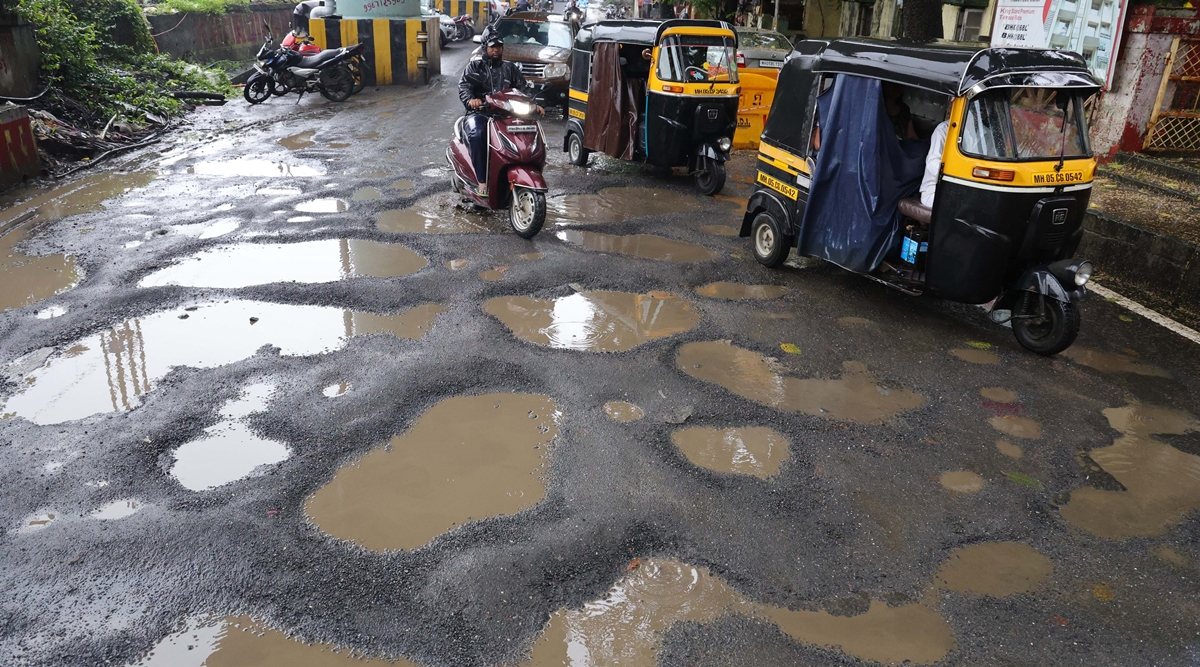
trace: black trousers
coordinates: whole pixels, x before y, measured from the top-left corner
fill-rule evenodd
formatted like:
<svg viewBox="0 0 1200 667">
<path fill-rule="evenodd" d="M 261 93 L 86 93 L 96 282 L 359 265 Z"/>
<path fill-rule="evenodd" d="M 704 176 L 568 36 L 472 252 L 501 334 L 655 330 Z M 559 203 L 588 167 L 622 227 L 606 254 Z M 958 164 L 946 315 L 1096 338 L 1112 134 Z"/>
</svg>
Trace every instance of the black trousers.
<svg viewBox="0 0 1200 667">
<path fill-rule="evenodd" d="M 471 154 L 477 182 L 486 183 L 487 155 L 487 141 L 488 117 L 481 114 L 468 114 L 465 124 L 468 145 Z"/>
</svg>

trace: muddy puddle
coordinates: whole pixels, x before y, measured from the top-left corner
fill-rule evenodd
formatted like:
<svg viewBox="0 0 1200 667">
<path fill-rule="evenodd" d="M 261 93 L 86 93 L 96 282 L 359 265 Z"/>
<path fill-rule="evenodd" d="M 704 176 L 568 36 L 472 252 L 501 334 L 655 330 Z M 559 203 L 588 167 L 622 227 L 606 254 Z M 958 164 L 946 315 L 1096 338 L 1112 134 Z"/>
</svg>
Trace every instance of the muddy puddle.
<svg viewBox="0 0 1200 667">
<path fill-rule="evenodd" d="M 1052 573 L 1053 567 L 1048 557 L 1026 544 L 1015 542 L 988 542 L 959 548 L 952 552 L 939 568 L 934 577 L 934 583 L 940 588 L 951 591 L 996 597 L 1003 597 L 1035 591 Z"/>
<path fill-rule="evenodd" d="M 1139 362 L 1135 356 L 1117 353 L 1106 353 L 1073 346 L 1059 353 L 1078 364 L 1106 373 L 1125 373 L 1155 377 L 1170 378 L 1171 374 L 1166 369 L 1156 366 Z"/>
<path fill-rule="evenodd" d="M 502 230 L 501 224 L 496 216 L 486 213 L 471 212 L 459 205 L 457 197 L 443 194 L 422 199 L 410 208 L 384 211 L 379 217 L 376 226 L 382 231 L 392 233 L 418 233 L 441 234 L 483 233 Z"/>
<path fill-rule="evenodd" d="M 240 227 L 241 221 L 234 218 L 216 220 L 205 225 L 197 236 L 198 239 L 209 239 L 224 236 L 235 231 Z"/>
<path fill-rule="evenodd" d="M 998 431 L 1012 437 L 1028 439 L 1040 439 L 1042 435 L 1041 427 L 1036 421 L 1030 418 L 1006 414 L 995 416 L 989 419 L 989 424 Z"/>
<path fill-rule="evenodd" d="M 677 622 L 710 623 L 728 614 L 740 614 L 772 622 L 793 639 L 885 664 L 912 663 L 932 663 L 944 657 L 954 646 L 953 632 L 935 611 L 916 603 L 894 608 L 873 600 L 867 613 L 846 618 L 822 612 L 796 611 L 755 603 L 705 569 L 670 559 L 636 559 L 603 598 L 585 604 L 581 609 L 565 609 L 553 614 L 533 647 L 531 657 L 524 667 L 596 666 L 655 667 L 665 633 Z"/>
<path fill-rule="evenodd" d="M 789 443 L 786 437 L 774 429 L 762 427 L 720 428 L 694 427 L 675 431 L 671 436 L 672 443 L 695 465 L 719 472 L 745 474 L 765 479 L 776 473 L 783 461 L 789 457 Z"/>
<path fill-rule="evenodd" d="M 12 308 L 20 308 L 63 292 L 75 286 L 80 279 L 73 257 L 61 255 L 33 256 L 24 254 L 16 249 L 17 244 L 26 239 L 31 230 L 31 223 L 24 223 L 0 236 L 0 311 Z"/>
<path fill-rule="evenodd" d="M 478 275 L 479 278 L 485 281 L 492 282 L 501 280 L 510 267 L 508 266 L 500 266 L 494 268 L 482 271 Z"/>
<path fill-rule="evenodd" d="M 299 638 L 289 638 L 286 634 L 248 616 L 239 616 L 215 620 L 195 619 L 188 622 L 186 628 L 167 636 L 156 644 L 146 657 L 130 667 L 420 667 L 402 657 L 395 662 L 358 656 L 351 650 L 327 644 L 308 643 Z"/>
<path fill-rule="evenodd" d="M 460 258 L 446 261 L 443 265 L 448 269 L 456 271 L 463 269 L 469 265 L 469 260 L 464 258 Z"/>
<path fill-rule="evenodd" d="M 322 390 L 323 397 L 334 398 L 341 396 L 350 391 L 351 387 L 350 383 L 346 382 L 341 382 L 325 386 Z"/>
<path fill-rule="evenodd" d="M 981 349 L 964 348 L 950 349 L 950 353 L 959 359 L 970 363 L 984 365 L 993 365 L 1001 363 L 999 357 L 993 352 Z"/>
<path fill-rule="evenodd" d="M 276 177 L 287 178 L 320 176 L 325 174 L 325 166 L 295 165 L 267 160 L 246 158 L 216 161 L 202 161 L 186 168 L 185 173 L 204 176 L 257 178 Z"/>
<path fill-rule="evenodd" d="M 1085 486 L 1072 492 L 1068 504 L 1060 510 L 1063 517 L 1076 526 L 1104 538 L 1121 539 L 1136 536 L 1158 536 L 1200 507 L 1200 457 L 1186 453 L 1154 437 L 1158 435 L 1180 435 L 1200 430 L 1200 423 L 1188 413 L 1141 404 L 1133 404 L 1118 408 L 1110 408 L 1103 411 L 1111 427 L 1121 434 L 1110 446 L 1088 451 L 1090 458 L 1125 487 L 1126 491 L 1110 491 Z"/>
<path fill-rule="evenodd" d="M 989 401 L 1005 404 L 1015 404 L 1019 398 L 1017 392 L 1002 388 L 994 387 L 992 388 L 981 388 L 980 395 Z"/>
<path fill-rule="evenodd" d="M 1004 439 L 999 439 L 996 443 L 996 447 L 999 452 L 1008 457 L 1016 459 L 1022 458 L 1024 453 L 1022 448 Z"/>
<path fill-rule="evenodd" d="M 283 355 L 311 355 L 332 351 L 342 346 L 351 336 L 387 333 L 406 338 L 419 338 L 429 329 L 436 314 L 445 308 L 430 303 L 388 316 L 333 308 L 235 300 L 158 312 L 125 321 L 87 337 L 65 344 L 40 366 L 23 375 L 19 390 L 6 401 L 0 413 L 18 415 L 38 424 L 58 423 L 100 413 L 130 410 L 140 404 L 140 396 L 152 390 L 159 380 L 174 366 L 212 368 L 248 358 L 264 345 L 277 346 Z"/>
<path fill-rule="evenodd" d="M 557 433 L 560 415 L 553 400 L 544 395 L 497 393 L 447 398 L 426 411 L 406 434 L 394 436 L 390 443 L 341 468 L 331 481 L 309 498 L 305 506 L 308 516 L 323 532 L 373 550 L 414 549 L 458 525 L 487 517 L 514 514 L 537 503 L 546 493 L 541 477 L 546 465 L 548 446 Z"/>
<path fill-rule="evenodd" d="M 947 490 L 959 493 L 974 493 L 980 491 L 984 486 L 984 479 L 979 475 L 970 471 L 948 471 L 942 473 L 939 480 L 942 486 Z"/>
<path fill-rule="evenodd" d="M 686 331 L 699 323 L 700 313 L 691 303 L 672 294 L 661 292 L 643 294 L 609 291 L 584 291 L 555 299 L 538 299 L 530 297 L 496 297 L 485 302 L 483 310 L 503 322 L 520 340 L 555 348 L 601 352 L 622 352 L 644 343 Z"/>
<path fill-rule="evenodd" d="M 194 287 L 235 288 L 282 282 L 315 283 L 331 282 L 356 277 L 394 277 L 408 275 L 425 267 L 428 263 L 424 257 L 402 245 L 355 239 L 328 239 L 317 241 L 282 244 L 242 244 L 208 249 L 182 259 L 172 265 L 149 274 L 138 283 L 140 287 L 178 285 Z"/>
<path fill-rule="evenodd" d="M 603 189 L 597 194 L 569 194 L 551 198 L 547 202 L 547 223 L 561 225 L 599 224 L 620 222 L 635 218 L 699 210 L 701 206 L 694 196 L 664 189 L 640 187 L 613 187 Z"/>
<path fill-rule="evenodd" d="M 351 201 L 370 201 L 380 199 L 384 194 L 377 188 L 373 187 L 363 187 L 354 191 L 351 197 Z"/>
<path fill-rule="evenodd" d="M 843 376 L 837 379 L 798 378 L 782 375 L 773 362 L 756 352 L 721 342 L 700 342 L 685 344 L 678 353 L 677 366 L 693 378 L 716 384 L 744 398 L 781 410 L 800 412 L 829 419 L 869 422 L 880 421 L 921 406 L 925 401 L 923 395 L 901 388 L 888 388 L 879 384 L 861 362 L 851 361 L 843 363 Z"/>
<path fill-rule="evenodd" d="M 299 203 L 294 208 L 297 212 L 308 213 L 335 213 L 347 211 L 350 205 L 345 201 L 337 198 L 319 198 Z"/>
<path fill-rule="evenodd" d="M 312 140 L 316 130 L 308 130 L 279 139 L 277 143 L 287 149 L 293 151 L 300 150 L 314 146 L 316 142 Z"/>
<path fill-rule="evenodd" d="M 739 236 L 740 232 L 740 228 L 736 227 L 721 225 L 705 225 L 700 227 L 701 232 L 709 235 L 733 237 Z"/>
<path fill-rule="evenodd" d="M 710 298 L 730 300 L 751 300 L 774 299 L 781 297 L 789 291 L 787 287 L 771 285 L 750 285 L 727 282 L 715 282 L 699 287 L 695 290 L 698 295 Z"/>
<path fill-rule="evenodd" d="M 18 532 L 23 534 L 40 531 L 61 518 L 61 514 L 55 510 L 47 510 L 38 512 L 24 518 L 19 525 Z"/>
<path fill-rule="evenodd" d="M 122 519 L 132 515 L 140 511 L 144 508 L 144 503 L 135 499 L 121 499 L 107 503 L 96 510 L 89 515 L 93 519 L 109 521 Z"/>
<path fill-rule="evenodd" d="M 719 254 L 702 246 L 648 234 L 622 235 L 614 235 L 574 230 L 568 230 L 555 233 L 560 240 L 598 252 L 622 254 L 640 258 L 674 262 L 697 262 L 715 259 Z"/>
<path fill-rule="evenodd" d="M 263 411 L 275 390 L 273 384 L 261 383 L 246 387 L 239 397 L 226 403 L 219 411 L 220 422 L 205 429 L 203 435 L 178 447 L 173 453 L 174 461 L 169 472 L 184 488 L 193 491 L 203 491 L 239 480 L 285 460 L 290 456 L 290 450 L 285 444 L 259 437 L 242 419 L 253 413 Z"/>
<path fill-rule="evenodd" d="M 255 194 L 266 196 L 293 196 L 303 194 L 303 189 L 292 187 L 269 186 L 257 189 Z"/>
<path fill-rule="evenodd" d="M 27 223 L 31 225 L 57 220 L 68 216 L 104 210 L 103 202 L 131 190 L 145 186 L 157 177 L 152 170 L 126 173 L 100 173 L 87 176 L 77 181 L 47 190 L 29 190 L 34 196 L 25 202 L 7 207 L 0 215 L 0 226 L 35 208 L 37 213 Z"/>
<path fill-rule="evenodd" d="M 645 413 L 640 407 L 632 403 L 621 401 L 611 401 L 605 403 L 603 407 L 603 411 L 608 418 L 619 423 L 627 423 L 642 419 Z"/>
</svg>

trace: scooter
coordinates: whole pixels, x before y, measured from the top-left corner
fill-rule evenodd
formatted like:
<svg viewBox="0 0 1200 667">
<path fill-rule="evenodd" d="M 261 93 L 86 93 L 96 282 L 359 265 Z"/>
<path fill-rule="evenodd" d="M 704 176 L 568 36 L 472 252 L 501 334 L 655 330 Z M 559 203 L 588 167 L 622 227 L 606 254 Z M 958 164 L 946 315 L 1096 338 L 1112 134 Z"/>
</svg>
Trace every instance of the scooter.
<svg viewBox="0 0 1200 667">
<path fill-rule="evenodd" d="M 546 139 L 537 118 L 537 106 L 534 99 L 516 90 L 509 90 L 484 96 L 484 105 L 477 111 L 489 116 L 487 131 L 486 192 L 479 192 L 465 128 L 466 116 L 460 117 L 454 124 L 453 137 L 445 155 L 452 169 L 452 187 L 468 201 L 487 210 L 509 209 L 509 224 L 517 235 L 527 239 L 536 236 L 545 222 L 547 185 L 542 174 L 546 159 Z"/>
<path fill-rule="evenodd" d="M 330 101 L 342 102 L 355 92 L 355 79 L 346 62 L 361 53 L 364 47 L 360 44 L 343 48 L 326 50 L 307 57 L 290 49 L 275 46 L 269 26 L 264 22 L 267 33 L 264 42 L 257 55 L 254 67 L 257 71 L 247 80 L 243 93 L 245 99 L 252 105 L 264 102 L 279 91 L 300 93 L 300 98 L 307 92 L 318 92 Z"/>
</svg>

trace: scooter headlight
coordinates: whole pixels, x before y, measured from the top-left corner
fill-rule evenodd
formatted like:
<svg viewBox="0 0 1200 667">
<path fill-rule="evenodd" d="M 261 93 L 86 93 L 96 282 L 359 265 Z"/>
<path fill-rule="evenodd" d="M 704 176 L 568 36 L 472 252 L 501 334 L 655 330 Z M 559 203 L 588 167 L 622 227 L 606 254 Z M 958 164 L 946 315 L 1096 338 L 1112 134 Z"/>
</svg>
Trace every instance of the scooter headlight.
<svg viewBox="0 0 1200 667">
<path fill-rule="evenodd" d="M 1074 281 L 1076 285 L 1081 287 L 1089 281 L 1093 272 L 1093 267 L 1090 262 L 1085 261 L 1079 265 L 1076 269 L 1074 277 Z"/>
<path fill-rule="evenodd" d="M 723 152 L 727 152 L 731 149 L 732 145 L 732 141 L 727 137 L 720 137 L 716 142 L 717 147 Z"/>
<path fill-rule="evenodd" d="M 511 108 L 512 113 L 518 116 L 529 116 L 534 110 L 534 105 L 526 102 L 515 100 L 510 100 L 508 103 Z"/>
<path fill-rule="evenodd" d="M 569 75 L 569 69 L 566 64 L 560 63 L 554 63 L 547 66 L 544 71 L 544 78 L 551 79 L 563 78 Z"/>
</svg>

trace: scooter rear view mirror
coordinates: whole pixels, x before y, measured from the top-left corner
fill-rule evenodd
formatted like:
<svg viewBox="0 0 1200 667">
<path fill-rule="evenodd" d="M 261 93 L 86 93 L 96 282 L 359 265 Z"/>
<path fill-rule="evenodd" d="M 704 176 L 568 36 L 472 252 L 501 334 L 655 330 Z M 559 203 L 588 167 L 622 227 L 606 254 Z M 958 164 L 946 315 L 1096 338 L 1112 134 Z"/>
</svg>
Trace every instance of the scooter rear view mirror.
<svg viewBox="0 0 1200 667">
<path fill-rule="evenodd" d="M 472 39 L 473 43 L 481 44 L 482 42 L 482 36 L 477 34 Z"/>
</svg>

